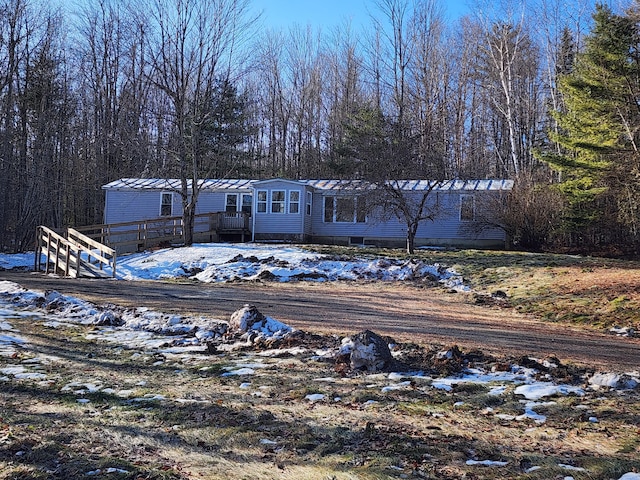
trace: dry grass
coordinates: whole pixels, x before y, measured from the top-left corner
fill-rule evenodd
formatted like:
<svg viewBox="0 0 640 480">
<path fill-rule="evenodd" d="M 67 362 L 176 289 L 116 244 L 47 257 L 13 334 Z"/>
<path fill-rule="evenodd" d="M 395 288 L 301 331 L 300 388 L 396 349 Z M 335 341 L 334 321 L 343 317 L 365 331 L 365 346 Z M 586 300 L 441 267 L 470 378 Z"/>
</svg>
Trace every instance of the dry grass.
<svg viewBox="0 0 640 480">
<path fill-rule="evenodd" d="M 508 295 L 508 304 L 523 312 L 556 322 L 570 322 L 598 328 L 617 326 L 633 327 L 640 331 L 640 262 L 634 261 L 560 254 L 478 250 L 444 251 L 420 250 L 414 256 L 436 263 L 455 268 L 476 291 L 490 295 L 500 290 Z M 382 251 L 375 249 L 371 250 L 339 247 L 319 247 L 320 251 L 345 255 L 379 255 Z M 384 250 L 384 255 L 404 257 L 408 255 L 398 250 Z"/>
<path fill-rule="evenodd" d="M 583 397 L 555 397 L 555 404 L 535 409 L 548 417 L 546 424 L 505 419 L 524 413 L 521 398 L 514 395 L 512 386 L 500 397 L 489 395 L 489 386 L 460 384 L 449 393 L 431 387 L 428 380 L 415 380 L 411 387 L 384 393 L 381 388 L 393 383 L 386 374 L 337 376 L 332 363 L 311 358 L 312 354 L 269 358 L 250 351 L 219 355 L 155 355 L 86 339 L 87 328 L 47 329 L 27 318 L 11 322 L 31 343 L 15 358 L 0 358 L 0 368 L 18 364 L 47 375 L 45 380 L 22 380 L 15 378 L 0 383 L 0 479 L 52 479 L 93 478 L 85 474 L 101 469 L 96 478 L 160 479 L 233 478 L 256 479 L 289 479 L 476 478 L 499 479 L 510 478 L 545 479 L 571 474 L 575 479 L 618 478 L 625 472 L 640 468 L 638 432 L 640 421 L 638 393 L 592 392 Z M 225 367 L 263 362 L 265 366 L 248 377 L 222 377 Z M 506 461 L 505 467 L 487 467 L 465 464 L 468 459 Z M 103 390 L 79 392 L 82 383 L 100 385 Z M 318 392 L 325 395 L 324 400 L 313 403 L 304 397 Z M 586 471 L 567 471 L 557 465 L 569 463 Z M 524 473 L 529 466 L 541 466 L 538 471 Z M 598 424 L 587 421 L 590 416 L 598 417 Z M 411 346 L 414 359 L 421 350 Z M 121 391 L 129 391 L 129 397 L 123 399 Z M 77 386 L 65 389 L 73 381 Z"/>
<path fill-rule="evenodd" d="M 312 359 L 310 355 L 266 359 L 251 351 L 220 355 L 162 356 L 86 339 L 87 328 L 46 329 L 37 321 L 25 318 L 10 321 L 30 343 L 14 358 L 0 357 L 0 369 L 16 364 L 47 375 L 45 380 L 22 380 L 11 376 L 0 384 L 0 479 L 69 479 L 82 478 L 155 479 L 378 479 L 389 478 L 474 479 L 617 479 L 627 471 L 640 471 L 640 392 L 587 391 L 584 397 L 562 396 L 551 399 L 555 403 L 535 408 L 536 412 L 547 416 L 546 423 L 512 419 L 524 413 L 524 404 L 511 385 L 502 396 L 489 395 L 489 386 L 459 385 L 449 392 L 432 388 L 427 381 L 414 381 L 411 387 L 384 393 L 381 388 L 393 382 L 385 374 L 338 376 L 332 363 Z M 468 251 L 464 252 L 422 252 L 418 255 L 457 269 L 478 291 L 488 294 L 503 290 L 511 306 L 557 322 L 577 322 L 602 329 L 614 324 L 639 327 L 640 277 L 637 263 L 558 255 Z M 267 365 L 248 377 L 221 377 L 226 367 L 261 361 Z M 466 464 L 469 459 L 509 462 L 501 468 Z M 66 388 L 71 382 L 101 385 L 101 391 L 80 393 L 81 387 Z M 413 347 L 414 359 L 427 354 L 433 346 Z M 318 393 L 325 395 L 324 400 L 312 403 L 305 396 Z M 339 253 L 377 254 L 381 253 L 343 249 Z M 505 364 L 509 359 L 491 359 L 494 365 Z M 584 470 L 569 470 L 559 465 L 571 465 Z"/>
</svg>

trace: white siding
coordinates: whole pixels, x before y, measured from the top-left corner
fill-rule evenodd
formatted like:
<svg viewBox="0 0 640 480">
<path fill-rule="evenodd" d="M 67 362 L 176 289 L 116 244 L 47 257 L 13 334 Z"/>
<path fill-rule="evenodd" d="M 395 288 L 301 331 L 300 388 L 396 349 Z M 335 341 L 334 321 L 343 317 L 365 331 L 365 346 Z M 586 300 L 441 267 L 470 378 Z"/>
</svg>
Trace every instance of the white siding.
<svg viewBox="0 0 640 480">
<path fill-rule="evenodd" d="M 106 190 L 106 203 L 104 223 L 115 223 L 128 222 L 160 218 L 161 190 Z M 179 195 L 173 193 L 173 211 L 174 215 L 181 215 L 181 204 Z"/>
<path fill-rule="evenodd" d="M 478 235 L 472 234 L 464 228 L 469 223 L 460 221 L 460 212 L 459 208 L 460 194 L 468 194 L 468 191 L 453 191 L 449 192 L 438 192 L 439 212 L 434 221 L 425 220 L 420 223 L 416 236 L 417 240 L 441 241 L 438 243 L 454 243 L 458 240 L 504 240 L 504 232 L 498 229 L 483 232 Z M 383 239 L 403 241 L 406 237 L 406 225 L 403 220 L 388 216 L 383 220 L 380 215 L 373 214 L 367 215 L 367 223 L 350 223 L 324 222 L 323 209 L 323 194 L 317 193 L 314 197 L 312 235 L 318 237 L 341 237 L 347 240 L 351 237 L 360 237 L 376 239 Z M 432 193 L 433 197 L 431 201 L 435 201 L 435 193 Z"/>
<path fill-rule="evenodd" d="M 304 202 L 306 186 L 303 183 L 277 179 L 268 181 L 258 182 L 254 185 L 254 232 L 259 235 L 262 234 L 269 236 L 281 235 L 285 237 L 289 235 L 303 235 L 305 231 L 304 222 L 305 209 Z M 285 211 L 282 213 L 272 213 L 271 209 L 272 205 L 272 193 L 275 191 L 285 191 Z M 259 190 L 267 191 L 267 212 L 258 212 L 255 206 L 255 199 Z M 289 213 L 289 191 L 296 191 L 300 192 L 300 199 L 298 213 Z"/>
<path fill-rule="evenodd" d="M 230 193 L 240 194 L 248 193 L 253 195 L 253 228 L 256 239 L 292 239 L 346 243 L 353 237 L 380 243 L 389 242 L 402 243 L 406 238 L 406 227 L 405 222 L 388 214 L 383 221 L 381 215 L 369 214 L 365 223 L 351 222 L 325 222 L 323 214 L 324 197 L 356 195 L 366 187 L 360 182 L 329 180 L 298 181 L 279 179 L 261 181 L 251 180 L 207 180 L 198 200 L 197 213 L 221 212 L 225 210 L 225 194 Z M 512 188 L 512 182 L 508 180 L 447 181 L 431 193 L 431 202 L 437 198 L 440 206 L 436 221 L 423 220 L 418 229 L 416 240 L 417 244 L 434 244 L 451 245 L 471 243 L 477 240 L 498 244 L 506 239 L 501 229 L 485 230 L 478 234 L 468 227 L 472 222 L 460 221 L 460 195 L 472 195 L 476 200 L 486 195 L 494 195 Z M 145 220 L 160 218 L 161 192 L 168 192 L 170 188 L 179 186 L 178 180 L 148 179 L 122 179 L 104 186 L 106 199 L 104 223 L 114 223 Z M 419 196 L 433 184 L 423 180 L 402 182 L 406 194 Z M 285 191 L 286 205 L 283 213 L 272 213 L 272 191 Z M 267 212 L 259 213 L 256 208 L 257 190 L 267 191 Z M 300 191 L 298 212 L 292 214 L 289 210 L 290 191 Z M 173 192 L 173 215 L 178 216 L 182 214 L 181 196 Z M 306 215 L 306 194 L 312 191 L 312 216 Z M 483 202 L 475 201 L 476 210 Z"/>
</svg>

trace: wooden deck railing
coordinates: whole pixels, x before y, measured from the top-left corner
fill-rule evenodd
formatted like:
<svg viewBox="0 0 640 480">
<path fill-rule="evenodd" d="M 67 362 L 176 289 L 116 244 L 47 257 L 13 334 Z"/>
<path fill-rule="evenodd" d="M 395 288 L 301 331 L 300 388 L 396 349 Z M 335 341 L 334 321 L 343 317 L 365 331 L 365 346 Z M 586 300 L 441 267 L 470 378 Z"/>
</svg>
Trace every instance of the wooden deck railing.
<svg viewBox="0 0 640 480">
<path fill-rule="evenodd" d="M 154 247 L 167 243 L 178 243 L 182 241 L 183 233 L 183 220 L 181 216 L 174 216 L 130 222 L 94 225 L 78 227 L 75 230 L 100 243 L 108 245 L 118 251 L 136 251 Z M 206 238 L 211 241 L 221 234 L 230 233 L 237 233 L 242 235 L 244 242 L 244 235 L 250 233 L 250 215 L 243 212 L 215 212 L 194 215 L 194 236 L 202 238 Z"/>
<path fill-rule="evenodd" d="M 117 255 L 115 250 L 101 243 L 94 240 L 72 228 L 67 228 L 67 239 L 74 244 L 78 246 L 79 250 L 79 258 L 81 262 L 96 266 L 99 270 L 103 270 L 104 266 L 110 267 L 114 278 L 116 277 L 116 265 Z"/>
<path fill-rule="evenodd" d="M 116 277 L 116 254 L 114 250 L 101 244 L 70 228 L 67 233 L 67 238 L 44 226 L 38 226 L 36 233 L 37 240 L 34 267 L 37 272 L 43 270 L 47 273 L 51 272 L 73 277 L 86 276 L 108 276 L 103 271 L 103 264 L 111 268 L 111 276 Z"/>
</svg>

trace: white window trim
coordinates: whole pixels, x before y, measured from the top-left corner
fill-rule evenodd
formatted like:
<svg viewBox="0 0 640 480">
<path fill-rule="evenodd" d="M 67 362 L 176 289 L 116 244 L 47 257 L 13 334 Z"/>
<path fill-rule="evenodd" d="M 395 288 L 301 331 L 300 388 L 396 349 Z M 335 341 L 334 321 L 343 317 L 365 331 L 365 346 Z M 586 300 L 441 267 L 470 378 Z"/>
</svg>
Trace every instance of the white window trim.
<svg viewBox="0 0 640 480">
<path fill-rule="evenodd" d="M 268 190 L 257 190 L 255 196 L 256 206 L 255 204 L 256 209 L 256 213 L 260 213 L 264 214 L 269 213 L 269 195 Z M 265 200 L 260 200 L 260 194 L 264 193 Z M 259 206 L 264 205 L 264 211 L 261 210 Z"/>
<path fill-rule="evenodd" d="M 462 222 L 471 222 L 475 221 L 476 215 L 475 196 L 470 194 L 460 194 L 459 215 L 459 220 Z M 472 204 L 471 205 L 472 219 L 463 219 L 463 204 L 465 199 L 470 199 Z"/>
<path fill-rule="evenodd" d="M 324 195 L 322 201 L 322 215 L 323 223 L 335 223 L 335 196 L 329 195 Z M 332 199 L 331 221 L 327 221 L 327 210 L 326 206 L 328 197 Z"/>
<path fill-rule="evenodd" d="M 270 190 L 269 199 L 270 199 L 269 204 L 269 213 L 279 215 L 288 213 L 287 210 L 287 190 L 279 189 Z M 274 202 L 282 204 L 282 210 L 277 212 L 273 212 L 273 206 Z M 273 197 L 275 192 L 283 192 L 283 200 L 274 200 Z"/>
<path fill-rule="evenodd" d="M 358 205 L 360 197 L 358 195 L 354 196 L 344 195 L 326 195 L 323 199 L 323 223 L 353 224 L 362 224 L 367 223 L 368 217 L 365 213 L 365 217 L 363 222 L 358 221 Z M 337 204 L 339 198 L 352 198 L 354 205 L 353 213 L 353 217 L 352 221 L 337 221 Z M 330 222 L 326 222 L 326 198 L 333 198 L 333 205 L 332 218 Z"/>
<path fill-rule="evenodd" d="M 238 203 L 239 199 L 237 193 L 225 193 L 225 212 L 227 212 L 227 207 L 229 206 L 228 201 L 229 197 L 235 197 L 235 211 L 233 212 L 228 212 L 229 213 L 233 213 L 238 212 Z"/>
<path fill-rule="evenodd" d="M 299 215 L 301 211 L 300 209 L 301 207 L 301 200 L 302 192 L 299 190 L 295 189 L 293 190 L 288 190 L 286 196 L 288 201 L 287 204 L 287 213 L 290 214 L 295 215 Z M 298 199 L 297 201 L 293 201 L 291 197 L 292 197 L 292 193 L 297 193 L 298 195 Z M 291 205 L 293 204 L 297 204 L 297 212 L 292 212 L 291 209 Z"/>
<path fill-rule="evenodd" d="M 248 213 L 253 214 L 253 195 L 250 193 L 241 193 L 240 195 L 239 193 L 239 198 L 238 207 L 240 212 L 244 212 L 244 210 L 245 202 L 244 204 L 245 197 L 249 197 L 249 201 L 247 205 L 249 206 L 250 210 L 250 212 L 245 212 Z"/>
<path fill-rule="evenodd" d="M 312 214 L 313 208 L 312 210 L 313 202 L 313 196 L 312 192 L 308 191 L 306 192 L 306 196 L 305 211 L 307 216 L 311 216 Z"/>
<path fill-rule="evenodd" d="M 169 192 L 163 191 L 161 193 L 160 200 L 160 204 L 159 209 L 160 217 L 169 217 L 173 216 L 173 207 L 174 201 L 173 192 Z M 162 212 L 162 208 L 165 204 L 163 202 L 165 195 L 170 195 L 171 200 L 170 205 L 170 213 L 167 215 L 163 215 Z"/>
</svg>

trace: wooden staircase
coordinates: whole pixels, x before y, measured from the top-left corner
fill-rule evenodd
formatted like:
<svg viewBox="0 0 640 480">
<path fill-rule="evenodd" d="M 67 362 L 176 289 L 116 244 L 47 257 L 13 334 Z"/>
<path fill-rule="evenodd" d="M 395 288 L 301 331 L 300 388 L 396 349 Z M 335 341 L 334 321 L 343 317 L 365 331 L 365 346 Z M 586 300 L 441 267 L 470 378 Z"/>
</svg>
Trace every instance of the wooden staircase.
<svg viewBox="0 0 640 480">
<path fill-rule="evenodd" d="M 38 226 L 36 232 L 35 271 L 43 271 L 47 273 L 53 273 L 76 278 L 82 277 L 97 278 L 107 278 L 116 276 L 116 254 L 115 250 L 100 243 L 71 228 L 66 229 L 66 236 L 61 235 L 45 226 Z M 105 270 L 105 266 L 109 271 Z"/>
</svg>

